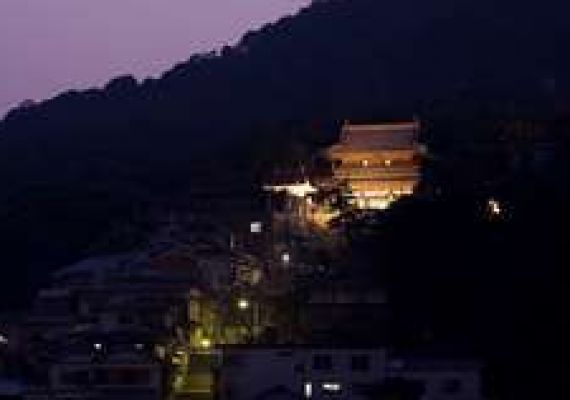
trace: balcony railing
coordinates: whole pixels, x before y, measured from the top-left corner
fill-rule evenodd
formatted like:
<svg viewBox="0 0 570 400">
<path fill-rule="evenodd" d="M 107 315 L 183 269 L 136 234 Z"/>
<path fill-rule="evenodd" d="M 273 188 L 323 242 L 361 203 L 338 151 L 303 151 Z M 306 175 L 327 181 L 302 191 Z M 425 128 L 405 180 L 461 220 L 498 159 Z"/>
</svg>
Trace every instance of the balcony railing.
<svg viewBox="0 0 570 400">
<path fill-rule="evenodd" d="M 417 179 L 420 175 L 420 168 L 416 166 L 394 167 L 358 167 L 352 168 L 344 166 L 334 170 L 334 174 L 336 178 L 343 179 L 386 179 L 388 180 L 401 178 L 406 179 Z"/>
</svg>

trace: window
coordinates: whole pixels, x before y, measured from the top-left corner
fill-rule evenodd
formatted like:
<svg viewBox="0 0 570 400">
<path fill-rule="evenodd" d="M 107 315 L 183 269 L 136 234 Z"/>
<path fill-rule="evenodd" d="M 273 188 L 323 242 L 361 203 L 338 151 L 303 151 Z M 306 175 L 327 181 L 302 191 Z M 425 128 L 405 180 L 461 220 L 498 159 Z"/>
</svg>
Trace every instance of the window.
<svg viewBox="0 0 570 400">
<path fill-rule="evenodd" d="M 97 368 L 96 370 L 95 368 L 94 379 L 94 383 L 97 385 L 103 385 L 108 384 L 110 380 L 109 377 L 109 371 L 106 370 L 102 368 Z"/>
<path fill-rule="evenodd" d="M 279 350 L 281 351 L 277 351 L 276 355 L 279 357 L 291 357 L 293 354 L 294 353 L 290 350 Z"/>
<path fill-rule="evenodd" d="M 446 379 L 442 384 L 442 392 L 446 394 L 457 394 L 461 389 L 461 381 L 458 379 Z"/>
<path fill-rule="evenodd" d="M 313 358 L 313 369 L 318 370 L 331 370 L 332 368 L 332 358 L 330 355 L 322 354 L 320 355 L 315 355 Z"/>
<path fill-rule="evenodd" d="M 367 371 L 370 369 L 370 359 L 368 355 L 353 355 L 351 358 L 351 369 L 354 371 L 358 371 L 362 372 Z"/>
<path fill-rule="evenodd" d="M 150 371 L 146 369 L 125 368 L 125 369 L 119 371 L 116 384 L 127 385 L 147 385 L 150 381 Z"/>
<path fill-rule="evenodd" d="M 94 380 L 96 385 L 121 385 L 130 386 L 145 385 L 149 384 L 151 376 L 149 370 L 145 368 L 113 368 L 109 369 L 101 368 L 97 368 L 95 371 Z"/>
<path fill-rule="evenodd" d="M 87 385 L 89 382 L 89 372 L 86 370 L 77 370 L 75 371 L 67 371 L 63 372 L 60 376 L 60 380 L 61 384 L 74 386 Z"/>
<path fill-rule="evenodd" d="M 338 382 L 325 382 L 322 384 L 322 388 L 323 392 L 330 394 L 334 394 L 339 393 L 342 389 L 342 385 Z"/>
<path fill-rule="evenodd" d="M 238 354 L 228 354 L 224 356 L 224 365 L 226 365 L 234 367 L 239 367 L 243 365 L 246 360 L 245 359 L 242 355 Z"/>
</svg>

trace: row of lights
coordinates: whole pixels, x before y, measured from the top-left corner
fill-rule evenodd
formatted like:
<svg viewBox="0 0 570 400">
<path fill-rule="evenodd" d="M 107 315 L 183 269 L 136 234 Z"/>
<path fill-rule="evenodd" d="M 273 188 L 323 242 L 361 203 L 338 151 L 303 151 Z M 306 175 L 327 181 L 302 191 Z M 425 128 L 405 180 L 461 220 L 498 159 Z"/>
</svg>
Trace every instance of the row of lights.
<svg viewBox="0 0 570 400">
<path fill-rule="evenodd" d="M 369 160 L 365 159 L 361 161 L 361 163 L 362 167 L 366 168 L 367 167 L 370 165 Z M 388 159 L 387 159 L 383 161 L 385 167 L 390 167 L 392 164 L 392 160 Z"/>
</svg>

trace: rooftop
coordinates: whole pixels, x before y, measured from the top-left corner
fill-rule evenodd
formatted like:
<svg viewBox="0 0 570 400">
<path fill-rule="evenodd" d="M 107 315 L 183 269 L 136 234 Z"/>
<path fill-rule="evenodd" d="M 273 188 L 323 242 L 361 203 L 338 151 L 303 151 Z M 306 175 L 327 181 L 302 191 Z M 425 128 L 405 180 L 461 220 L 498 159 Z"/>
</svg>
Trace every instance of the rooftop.
<svg viewBox="0 0 570 400">
<path fill-rule="evenodd" d="M 419 122 L 393 122 L 395 123 L 375 124 L 352 124 L 348 123 L 343 126 L 339 144 L 335 145 L 331 149 L 332 152 L 344 151 L 389 150 L 410 149 L 414 147 L 417 143 L 420 126 Z"/>
</svg>

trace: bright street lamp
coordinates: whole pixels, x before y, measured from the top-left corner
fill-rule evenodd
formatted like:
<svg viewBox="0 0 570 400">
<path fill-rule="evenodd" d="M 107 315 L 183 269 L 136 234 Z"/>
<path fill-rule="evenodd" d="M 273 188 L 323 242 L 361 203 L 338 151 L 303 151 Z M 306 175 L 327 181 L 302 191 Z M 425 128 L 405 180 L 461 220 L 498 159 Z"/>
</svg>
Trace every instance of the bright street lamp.
<svg viewBox="0 0 570 400">
<path fill-rule="evenodd" d="M 244 298 L 242 298 L 238 300 L 237 305 L 240 310 L 246 310 L 250 307 L 250 303 L 248 299 Z"/>
</svg>

